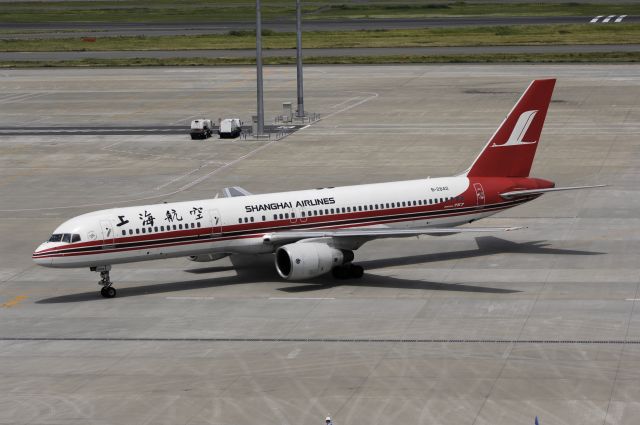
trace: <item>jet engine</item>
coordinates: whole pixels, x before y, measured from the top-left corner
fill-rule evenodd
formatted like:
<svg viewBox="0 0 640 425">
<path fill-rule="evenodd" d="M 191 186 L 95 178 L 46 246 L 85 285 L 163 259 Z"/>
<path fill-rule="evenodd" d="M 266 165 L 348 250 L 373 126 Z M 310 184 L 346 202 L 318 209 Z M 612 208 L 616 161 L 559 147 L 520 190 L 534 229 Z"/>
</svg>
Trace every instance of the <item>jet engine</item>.
<svg viewBox="0 0 640 425">
<path fill-rule="evenodd" d="M 344 250 L 340 250 L 323 243 L 305 242 L 298 242 L 292 244 L 284 245 L 276 250 L 275 262 L 276 270 L 281 277 L 287 280 L 301 280 L 313 278 L 321 275 L 330 272 L 333 268 L 352 261 L 354 256 L 352 251 Z"/>
<path fill-rule="evenodd" d="M 206 262 L 215 261 L 224 258 L 228 256 L 228 254 L 224 253 L 210 253 L 206 254 L 202 254 L 193 256 L 188 256 L 189 260 L 196 262 Z"/>
</svg>

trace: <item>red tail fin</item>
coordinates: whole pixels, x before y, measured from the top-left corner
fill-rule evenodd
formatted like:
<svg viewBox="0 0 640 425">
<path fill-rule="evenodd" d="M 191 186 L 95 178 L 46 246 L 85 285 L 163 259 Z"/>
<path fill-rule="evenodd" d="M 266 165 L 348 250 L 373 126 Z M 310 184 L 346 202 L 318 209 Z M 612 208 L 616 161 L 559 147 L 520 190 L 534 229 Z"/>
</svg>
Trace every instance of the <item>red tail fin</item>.
<svg viewBox="0 0 640 425">
<path fill-rule="evenodd" d="M 547 79 L 545 80 L 534 80 L 527 89 L 486 145 L 484 149 L 465 174 L 470 177 L 528 177 L 540 137 L 555 83 L 556 79 Z"/>
</svg>

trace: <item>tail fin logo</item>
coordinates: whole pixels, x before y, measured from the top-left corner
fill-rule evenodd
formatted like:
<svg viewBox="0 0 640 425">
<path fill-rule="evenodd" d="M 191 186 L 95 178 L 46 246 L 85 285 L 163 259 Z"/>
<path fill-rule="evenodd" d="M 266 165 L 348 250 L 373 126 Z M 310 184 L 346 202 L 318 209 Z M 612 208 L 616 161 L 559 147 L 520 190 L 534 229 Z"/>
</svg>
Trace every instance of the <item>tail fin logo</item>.
<svg viewBox="0 0 640 425">
<path fill-rule="evenodd" d="M 499 145 L 494 143 L 490 147 L 499 147 L 534 144 L 537 143 L 537 140 L 528 142 L 523 140 L 524 137 L 536 114 L 537 114 L 538 110 L 530 110 L 522 113 L 519 118 L 512 131 L 506 143 Z"/>
</svg>

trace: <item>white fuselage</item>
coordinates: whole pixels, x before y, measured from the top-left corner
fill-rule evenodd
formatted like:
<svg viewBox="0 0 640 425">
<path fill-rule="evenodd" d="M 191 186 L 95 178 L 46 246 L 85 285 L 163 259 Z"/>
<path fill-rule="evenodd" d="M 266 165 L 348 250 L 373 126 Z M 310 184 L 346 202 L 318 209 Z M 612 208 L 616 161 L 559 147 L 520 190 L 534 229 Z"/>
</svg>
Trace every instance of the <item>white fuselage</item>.
<svg viewBox="0 0 640 425">
<path fill-rule="evenodd" d="M 448 177 L 276 193 L 109 209 L 82 215 L 67 221 L 55 230 L 54 235 L 62 235 L 68 242 L 61 241 L 45 242 L 33 254 L 34 262 L 51 267 L 90 267 L 163 258 L 193 256 L 214 253 L 268 253 L 274 251 L 274 246 L 264 243 L 264 236 L 270 233 L 290 230 L 330 228 L 386 228 L 455 226 L 477 220 L 509 207 L 511 203 L 485 205 L 485 195 L 475 182 L 472 189 L 467 177 Z M 72 242 L 73 235 L 78 235 L 79 241 Z"/>
</svg>

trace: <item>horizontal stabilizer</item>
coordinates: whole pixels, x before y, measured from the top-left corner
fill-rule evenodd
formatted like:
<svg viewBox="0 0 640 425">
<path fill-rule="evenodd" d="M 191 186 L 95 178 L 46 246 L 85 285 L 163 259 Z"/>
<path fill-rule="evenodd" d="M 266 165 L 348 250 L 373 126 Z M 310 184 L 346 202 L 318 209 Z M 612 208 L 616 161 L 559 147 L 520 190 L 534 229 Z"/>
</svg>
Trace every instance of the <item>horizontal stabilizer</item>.
<svg viewBox="0 0 640 425">
<path fill-rule="evenodd" d="M 227 187 L 223 189 L 224 197 L 235 197 L 246 196 L 253 195 L 248 191 L 246 190 L 241 187 L 236 186 L 234 187 Z"/>
<path fill-rule="evenodd" d="M 306 239 L 325 238 L 358 238 L 369 239 L 409 237 L 423 235 L 438 236 L 461 233 L 478 233 L 512 231 L 520 229 L 523 227 L 487 227 L 485 228 L 477 227 L 461 228 L 432 228 L 410 229 L 348 229 L 326 230 L 294 231 L 290 231 L 276 232 L 264 235 L 263 239 L 265 243 L 287 243 Z"/>
<path fill-rule="evenodd" d="M 511 199 L 523 196 L 527 196 L 547 193 L 550 192 L 566 191 L 571 190 L 586 189 L 604 187 L 608 185 L 592 185 L 590 186 L 562 187 L 556 188 L 531 189 L 529 190 L 519 190 L 507 192 L 500 194 L 501 197 L 505 199 Z"/>
</svg>

